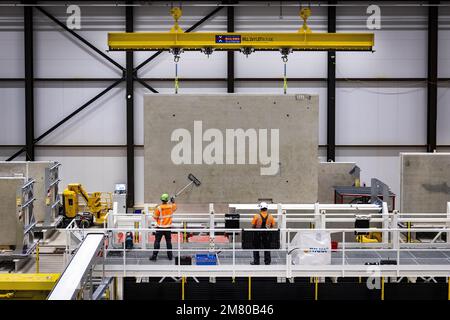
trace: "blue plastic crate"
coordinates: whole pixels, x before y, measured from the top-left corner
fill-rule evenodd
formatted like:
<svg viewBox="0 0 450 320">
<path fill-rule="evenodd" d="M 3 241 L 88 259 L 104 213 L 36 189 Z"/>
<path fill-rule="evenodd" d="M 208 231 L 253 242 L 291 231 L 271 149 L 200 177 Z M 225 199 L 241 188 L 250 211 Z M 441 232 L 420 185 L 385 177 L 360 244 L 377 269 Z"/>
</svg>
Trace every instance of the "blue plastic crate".
<svg viewBox="0 0 450 320">
<path fill-rule="evenodd" d="M 195 257 L 196 265 L 217 265 L 217 258 L 216 254 L 196 254 Z"/>
</svg>

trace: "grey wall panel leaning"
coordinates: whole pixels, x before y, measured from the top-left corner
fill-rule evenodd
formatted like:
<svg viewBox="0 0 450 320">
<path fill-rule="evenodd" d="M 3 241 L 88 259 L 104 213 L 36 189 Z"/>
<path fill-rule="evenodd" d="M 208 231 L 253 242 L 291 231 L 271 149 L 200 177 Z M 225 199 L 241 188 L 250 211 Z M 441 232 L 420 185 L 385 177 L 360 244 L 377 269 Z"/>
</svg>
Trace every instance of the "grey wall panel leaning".
<svg viewBox="0 0 450 320">
<path fill-rule="evenodd" d="M 34 190 L 34 194 L 36 199 L 34 205 L 33 214 L 37 223 L 41 223 L 44 221 L 46 213 L 46 208 L 45 199 L 46 195 L 45 184 L 45 168 L 49 167 L 53 162 L 49 161 L 38 161 L 30 162 L 20 161 L 10 162 L 2 161 L 0 164 L 0 176 L 12 176 L 23 175 L 21 176 L 35 179 Z"/>
<path fill-rule="evenodd" d="M 10 177 L 6 178 L 2 177 L 0 179 L 0 246 L 16 246 L 23 243 L 24 233 L 24 224 L 18 218 L 16 205 L 17 191 L 25 184 L 25 178 L 18 178 Z"/>
<path fill-rule="evenodd" d="M 332 162 L 322 162 L 319 164 L 318 175 L 319 179 L 318 184 L 318 199 L 319 203 L 334 203 L 334 186 L 349 186 L 353 185 L 355 178 L 349 172 L 355 167 L 356 163 Z"/>
<path fill-rule="evenodd" d="M 200 179 L 203 184 L 198 189 L 184 193 L 179 200 L 184 203 L 252 203 L 262 199 L 271 199 L 275 202 L 312 203 L 317 201 L 318 181 L 318 96 L 305 94 L 289 95 L 224 94 L 199 95 L 180 95 L 161 94 L 144 96 L 144 131 L 145 157 L 144 166 L 145 202 L 157 202 L 162 192 L 173 193 L 188 182 L 187 175 L 192 173 Z"/>
<path fill-rule="evenodd" d="M 401 212 L 408 213 L 423 213 L 427 212 L 436 213 L 445 213 L 447 210 L 447 204 L 450 200 L 450 153 L 400 153 L 401 173 L 400 185 L 401 189 Z"/>
</svg>

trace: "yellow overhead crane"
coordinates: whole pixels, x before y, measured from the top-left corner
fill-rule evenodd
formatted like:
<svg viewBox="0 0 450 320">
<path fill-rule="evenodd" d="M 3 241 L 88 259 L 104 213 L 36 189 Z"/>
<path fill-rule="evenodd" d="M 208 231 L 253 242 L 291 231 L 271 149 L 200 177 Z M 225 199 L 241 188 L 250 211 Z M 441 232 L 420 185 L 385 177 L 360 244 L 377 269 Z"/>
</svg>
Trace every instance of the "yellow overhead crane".
<svg viewBox="0 0 450 320">
<path fill-rule="evenodd" d="M 307 25 L 307 20 L 311 13 L 309 8 L 302 8 L 299 15 L 303 20 L 303 26 L 296 32 L 287 33 L 277 32 L 206 32 L 186 33 L 179 27 L 178 22 L 182 13 L 180 8 L 172 8 L 171 13 L 175 22 L 170 32 L 133 32 L 129 33 L 113 32 L 108 33 L 108 42 L 109 50 L 115 51 L 132 50 L 201 50 L 208 54 L 215 50 L 242 50 L 246 55 L 255 50 L 283 50 L 288 53 L 294 50 L 304 50 L 321 51 L 325 50 L 344 51 L 372 51 L 374 44 L 374 33 L 313 33 Z"/>
</svg>

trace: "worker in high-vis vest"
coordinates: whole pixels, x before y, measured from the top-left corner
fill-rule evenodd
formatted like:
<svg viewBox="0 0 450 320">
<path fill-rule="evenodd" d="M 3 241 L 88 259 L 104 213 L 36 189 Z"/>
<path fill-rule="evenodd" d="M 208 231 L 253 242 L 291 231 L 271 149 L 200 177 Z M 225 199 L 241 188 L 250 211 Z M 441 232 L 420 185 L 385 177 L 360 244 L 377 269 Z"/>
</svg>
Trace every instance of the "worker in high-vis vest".
<svg viewBox="0 0 450 320">
<path fill-rule="evenodd" d="M 153 256 L 149 259 L 152 261 L 156 261 L 162 238 L 164 236 L 166 243 L 168 260 L 172 260 L 173 256 L 172 252 L 171 233 L 170 229 L 172 226 L 172 220 L 173 214 L 177 208 L 173 196 L 170 200 L 171 203 L 169 203 L 169 195 L 165 193 L 161 195 L 161 204 L 155 208 L 153 216 L 157 224 L 156 228 L 161 230 L 155 231 L 155 238 Z"/>
<path fill-rule="evenodd" d="M 273 217 L 268 211 L 268 205 L 266 202 L 262 202 L 259 204 L 260 212 L 257 214 L 255 214 L 251 223 L 253 228 L 260 229 L 269 229 L 275 227 L 275 222 Z M 271 236 L 270 232 L 254 232 L 254 248 L 270 249 L 270 242 Z M 250 265 L 260 265 L 260 258 L 259 251 L 253 251 L 253 260 Z M 267 266 L 271 263 L 271 256 L 270 251 L 264 251 L 264 261 Z"/>
</svg>

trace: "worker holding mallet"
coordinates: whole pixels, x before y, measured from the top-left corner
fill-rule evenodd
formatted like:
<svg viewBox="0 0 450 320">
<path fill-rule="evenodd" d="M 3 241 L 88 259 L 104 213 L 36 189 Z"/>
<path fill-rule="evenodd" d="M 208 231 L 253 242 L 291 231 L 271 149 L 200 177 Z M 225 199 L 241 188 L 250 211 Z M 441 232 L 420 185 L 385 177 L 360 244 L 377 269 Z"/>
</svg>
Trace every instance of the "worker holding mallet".
<svg viewBox="0 0 450 320">
<path fill-rule="evenodd" d="M 158 231 L 156 231 L 155 236 L 154 249 L 153 254 L 150 259 L 152 261 L 156 261 L 157 259 L 158 252 L 160 248 L 160 243 L 163 236 L 165 237 L 167 252 L 168 259 L 172 261 L 173 255 L 172 251 L 171 233 L 170 229 L 172 226 L 172 220 L 173 214 L 177 208 L 174 197 L 170 198 L 170 204 L 169 201 L 169 196 L 167 193 L 163 193 L 160 198 L 162 203 L 155 209 L 153 216 L 156 222 Z"/>
</svg>

